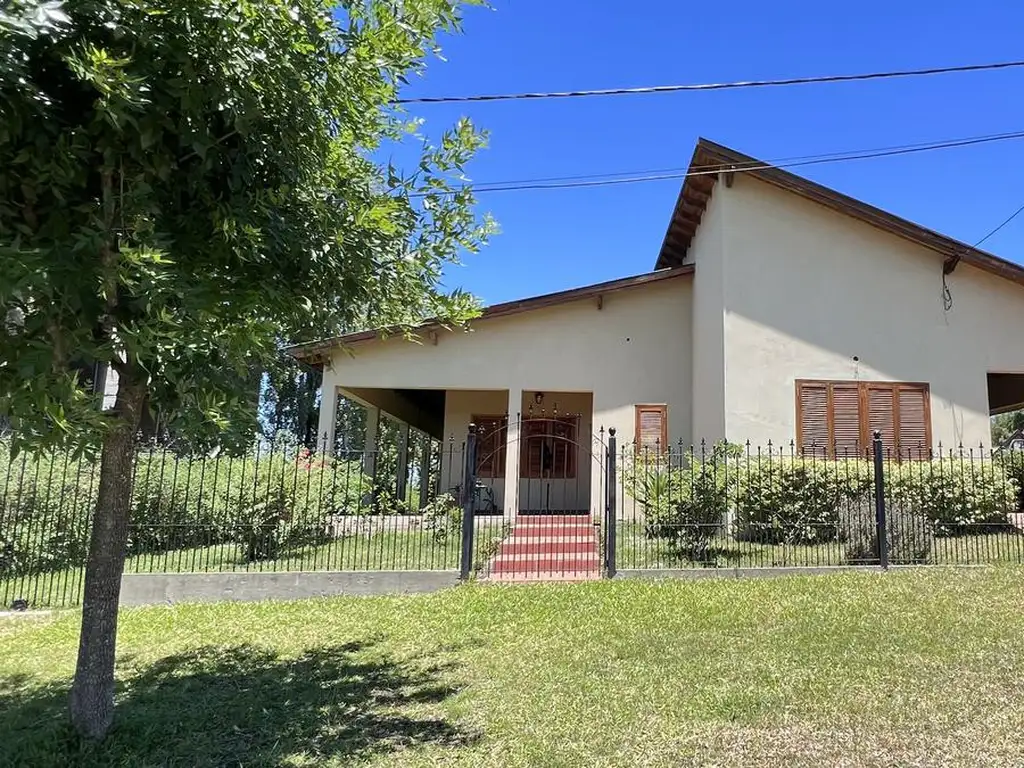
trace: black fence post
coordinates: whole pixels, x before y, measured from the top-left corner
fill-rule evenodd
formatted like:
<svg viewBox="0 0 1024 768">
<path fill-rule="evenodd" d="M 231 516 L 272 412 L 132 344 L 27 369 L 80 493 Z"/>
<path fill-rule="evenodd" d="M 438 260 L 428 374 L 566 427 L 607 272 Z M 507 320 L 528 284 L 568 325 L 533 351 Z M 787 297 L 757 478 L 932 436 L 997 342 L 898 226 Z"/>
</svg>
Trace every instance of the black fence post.
<svg viewBox="0 0 1024 768">
<path fill-rule="evenodd" d="M 876 533 L 878 545 L 878 555 L 881 568 L 885 571 L 889 566 L 889 559 L 887 535 L 883 450 L 881 432 L 877 430 L 873 432 L 873 451 Z"/>
<path fill-rule="evenodd" d="M 609 431 L 609 439 L 607 453 L 606 492 L 605 529 L 605 573 L 608 578 L 614 578 L 616 574 L 616 492 L 617 448 L 616 429 L 612 427 Z"/>
<path fill-rule="evenodd" d="M 476 474 L 475 458 L 477 435 L 477 429 L 475 424 L 469 424 L 465 453 L 465 464 L 463 476 L 462 521 L 462 544 L 460 578 L 468 581 L 473 569 L 474 510 L 475 506 Z"/>
</svg>

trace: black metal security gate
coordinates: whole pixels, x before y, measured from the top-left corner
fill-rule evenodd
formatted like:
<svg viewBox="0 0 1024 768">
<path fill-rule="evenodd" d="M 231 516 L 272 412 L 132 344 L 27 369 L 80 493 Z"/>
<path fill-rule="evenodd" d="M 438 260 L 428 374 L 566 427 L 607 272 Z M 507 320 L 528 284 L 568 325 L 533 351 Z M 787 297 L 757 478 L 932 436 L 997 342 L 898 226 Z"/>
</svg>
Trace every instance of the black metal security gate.
<svg viewBox="0 0 1024 768">
<path fill-rule="evenodd" d="M 498 438 L 471 425 L 467 446 L 464 473 L 467 488 L 476 489 L 463 497 L 461 576 L 465 579 L 471 576 L 494 581 L 583 580 L 599 578 L 603 570 L 603 522 L 605 518 L 607 482 L 606 475 L 608 451 L 602 434 L 581 439 L 582 414 L 556 414 L 519 418 L 514 424 L 491 428 L 504 430 Z M 495 515 L 480 515 L 478 498 L 485 494 L 500 498 Z M 495 489 L 496 475 L 500 475 L 500 495 Z M 515 481 L 506 483 L 506 473 L 514 473 Z M 515 429 L 510 441 L 504 431 L 510 428 Z M 482 468 L 488 477 L 479 477 Z"/>
</svg>

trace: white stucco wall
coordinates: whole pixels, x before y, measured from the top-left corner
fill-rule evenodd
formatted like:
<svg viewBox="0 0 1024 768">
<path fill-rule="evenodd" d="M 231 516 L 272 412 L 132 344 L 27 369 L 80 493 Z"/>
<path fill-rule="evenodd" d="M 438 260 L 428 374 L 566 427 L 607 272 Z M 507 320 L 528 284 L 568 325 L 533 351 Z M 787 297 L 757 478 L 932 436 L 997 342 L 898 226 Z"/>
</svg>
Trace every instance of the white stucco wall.
<svg viewBox="0 0 1024 768">
<path fill-rule="evenodd" d="M 436 346 L 426 339 L 418 344 L 396 338 L 357 344 L 347 351 L 337 350 L 324 376 L 324 392 L 343 387 L 419 388 L 453 390 L 529 391 L 593 393 L 593 429 L 616 427 L 621 441 L 633 441 L 635 404 L 664 403 L 668 405 L 670 439 L 689 439 L 692 432 L 690 391 L 692 379 L 691 322 L 692 277 L 682 276 L 605 295 L 601 310 L 592 298 L 504 317 L 478 320 L 470 333 L 441 331 Z M 445 436 L 465 426 L 453 411 L 451 429 L 446 423 Z"/>
<path fill-rule="evenodd" d="M 695 264 L 691 321 L 693 333 L 692 402 L 692 435 L 687 437 L 697 446 L 702 439 L 714 443 L 724 438 L 726 429 L 725 412 L 725 349 L 723 265 L 723 242 L 725 227 L 725 207 L 718 195 L 713 195 L 707 206 L 687 254 L 686 262 Z"/>
<path fill-rule="evenodd" d="M 962 263 L 948 279 L 954 302 L 952 309 L 944 312 L 941 288 L 942 257 L 937 253 L 763 182 L 737 174 L 733 188 L 717 183 L 714 195 L 725 215 L 723 277 L 725 348 L 725 429 L 730 441 L 788 441 L 795 436 L 795 378 L 928 382 L 931 388 L 932 441 L 944 446 L 990 444 L 986 372 L 1024 372 L 1024 288 Z M 708 267 L 698 256 L 697 276 Z"/>
</svg>

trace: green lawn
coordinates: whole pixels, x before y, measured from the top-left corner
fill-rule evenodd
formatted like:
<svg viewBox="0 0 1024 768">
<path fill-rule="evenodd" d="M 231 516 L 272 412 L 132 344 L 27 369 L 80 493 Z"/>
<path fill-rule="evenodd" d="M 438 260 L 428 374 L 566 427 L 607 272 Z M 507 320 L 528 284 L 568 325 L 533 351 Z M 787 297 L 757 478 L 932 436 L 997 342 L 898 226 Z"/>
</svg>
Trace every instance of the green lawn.
<svg viewBox="0 0 1024 768">
<path fill-rule="evenodd" d="M 328 599 L 287 603 L 193 605 L 126 610 L 120 625 L 117 730 L 99 747 L 79 747 L 64 724 L 64 700 L 76 653 L 77 613 L 0 622 L 0 765 L 158 766 L 171 765 L 628 766 L 1019 765 L 1024 749 L 1024 653 L 1024 569 L 994 568 L 970 570 L 929 569 L 888 574 L 857 573 L 759 580 L 616 582 L 518 587 L 469 586 L 427 596 Z"/>
<path fill-rule="evenodd" d="M 706 558 L 695 562 L 680 554 L 663 539 L 649 539 L 645 537 L 642 523 L 620 522 L 617 527 L 617 564 L 620 569 L 635 569 L 724 567 L 728 568 L 832 566 L 844 565 L 844 544 L 836 542 L 813 545 L 787 544 L 776 545 L 737 541 L 727 536 L 715 537 Z M 938 565 L 1024 565 L 1024 535 L 1011 528 L 1003 532 L 935 538 L 930 563 Z"/>
</svg>

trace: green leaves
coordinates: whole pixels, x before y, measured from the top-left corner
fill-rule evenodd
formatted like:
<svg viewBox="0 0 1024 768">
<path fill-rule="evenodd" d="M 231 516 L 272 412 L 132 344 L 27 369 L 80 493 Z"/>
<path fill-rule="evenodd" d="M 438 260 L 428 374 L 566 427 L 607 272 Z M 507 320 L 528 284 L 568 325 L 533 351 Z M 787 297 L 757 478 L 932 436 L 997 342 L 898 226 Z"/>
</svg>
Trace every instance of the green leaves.
<svg viewBox="0 0 1024 768">
<path fill-rule="evenodd" d="M 439 32 L 457 30 L 460 10 L 453 0 L 381 0 L 341 3 L 336 20 L 331 5 L 313 0 L 69 0 L 63 4 L 28 2 L 9 3 L 0 22 L 0 156 L 0 317 L 15 318 L 0 335 L 0 414 L 11 417 L 23 444 L 95 446 L 117 414 L 102 415 L 81 371 L 103 362 L 146 384 L 148 405 L 204 440 L 228 425 L 254 424 L 259 371 L 278 365 L 281 344 L 368 325 L 412 325 L 426 317 L 462 324 L 478 310 L 471 296 L 441 288 L 442 269 L 462 252 L 474 252 L 495 228 L 478 217 L 462 169 L 487 138 L 465 120 L 422 149 L 422 160 L 411 172 L 378 166 L 369 157 L 384 142 L 410 140 L 409 119 L 391 104 L 402 82 L 422 68 Z"/>
</svg>

